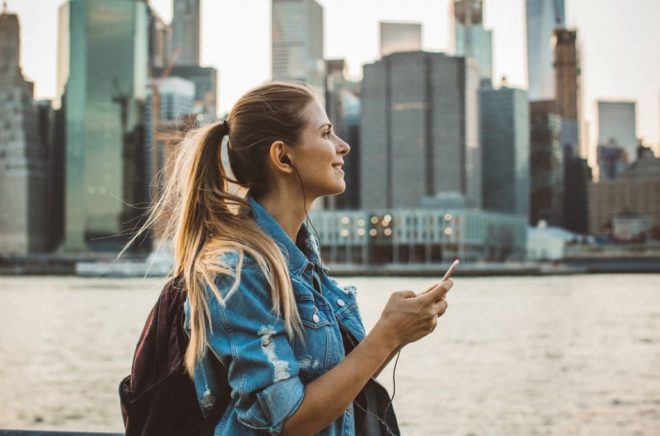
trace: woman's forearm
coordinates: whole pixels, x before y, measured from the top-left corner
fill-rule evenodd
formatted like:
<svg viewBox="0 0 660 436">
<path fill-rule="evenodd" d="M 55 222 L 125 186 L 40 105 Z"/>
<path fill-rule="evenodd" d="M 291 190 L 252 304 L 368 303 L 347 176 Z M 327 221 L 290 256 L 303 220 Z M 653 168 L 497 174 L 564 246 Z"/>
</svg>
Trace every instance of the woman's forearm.
<svg viewBox="0 0 660 436">
<path fill-rule="evenodd" d="M 282 435 L 304 435 L 317 433 L 338 418 L 355 398 L 371 377 L 381 369 L 399 346 L 385 330 L 377 324 L 370 333 L 335 367 L 306 386 L 304 399 L 296 412 L 284 422 Z"/>
<path fill-rule="evenodd" d="M 403 347 L 397 347 L 386 359 L 379 369 L 376 372 L 373 376 L 373 378 L 377 378 L 385 367 L 386 367 L 401 349 Z"/>
</svg>

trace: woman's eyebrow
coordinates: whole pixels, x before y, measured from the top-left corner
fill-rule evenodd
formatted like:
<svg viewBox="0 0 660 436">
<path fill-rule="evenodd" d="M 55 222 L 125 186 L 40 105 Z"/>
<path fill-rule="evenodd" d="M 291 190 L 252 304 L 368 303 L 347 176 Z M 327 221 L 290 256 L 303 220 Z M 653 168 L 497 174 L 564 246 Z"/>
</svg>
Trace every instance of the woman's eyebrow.
<svg viewBox="0 0 660 436">
<path fill-rule="evenodd" d="M 332 124 L 330 123 L 326 123 L 322 124 L 319 128 L 319 130 L 323 129 L 324 127 L 329 126 L 331 128 L 332 128 Z"/>
</svg>

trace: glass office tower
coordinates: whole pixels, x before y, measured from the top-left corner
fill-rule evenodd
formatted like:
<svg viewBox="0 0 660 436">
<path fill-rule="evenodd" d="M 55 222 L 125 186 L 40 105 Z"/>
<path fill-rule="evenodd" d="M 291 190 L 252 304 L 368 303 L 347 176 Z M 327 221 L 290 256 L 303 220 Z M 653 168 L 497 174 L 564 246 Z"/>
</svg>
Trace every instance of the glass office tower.
<svg viewBox="0 0 660 436">
<path fill-rule="evenodd" d="M 521 215 L 527 218 L 529 214 L 530 180 L 530 121 L 529 106 L 526 90 L 503 86 L 498 89 L 483 87 L 479 90 L 480 102 L 480 118 L 482 161 L 482 189 L 484 209 L 498 212 Z"/>
<path fill-rule="evenodd" d="M 481 156 L 479 132 L 479 103 L 478 99 L 479 77 L 478 65 L 472 58 L 448 56 L 442 53 L 419 51 L 392 54 L 363 67 L 361 128 L 360 133 L 360 207 L 364 209 L 393 208 L 414 208 L 419 206 L 424 198 L 448 195 L 461 197 L 467 206 L 478 208 L 482 207 Z"/>
<path fill-rule="evenodd" d="M 303 82 L 311 86 L 316 92 L 321 103 L 325 104 L 325 67 L 323 47 L 323 7 L 315 0 L 272 0 L 271 12 L 272 26 L 271 42 L 272 58 L 272 80 Z"/>
<path fill-rule="evenodd" d="M 201 9 L 200 0 L 173 0 L 172 35 L 172 55 L 176 54 L 174 61 L 176 65 L 199 65 L 200 61 L 200 13 Z"/>
<path fill-rule="evenodd" d="M 565 9 L 564 0 L 526 0 L 527 57 L 528 77 L 528 98 L 532 100 L 551 99 L 555 98 L 555 80 L 553 63 L 552 40 L 554 30 L 558 27 L 565 27 Z"/>
<path fill-rule="evenodd" d="M 490 84 L 492 84 L 493 67 L 492 50 L 492 31 L 485 29 L 483 21 L 483 0 L 454 0 L 453 5 L 453 16 L 455 51 L 456 56 L 470 56 L 478 61 L 480 73 L 480 78 Z"/>
<path fill-rule="evenodd" d="M 148 53 L 148 17 L 145 3 L 132 0 L 71 0 L 60 7 L 59 15 L 58 68 L 58 93 L 56 101 L 64 110 L 64 140 L 66 145 L 65 220 L 65 235 L 61 250 L 78 252 L 91 250 L 114 251 L 126 241 L 140 211 L 134 208 L 143 198 L 141 174 L 143 143 L 142 115 L 146 89 Z"/>
</svg>

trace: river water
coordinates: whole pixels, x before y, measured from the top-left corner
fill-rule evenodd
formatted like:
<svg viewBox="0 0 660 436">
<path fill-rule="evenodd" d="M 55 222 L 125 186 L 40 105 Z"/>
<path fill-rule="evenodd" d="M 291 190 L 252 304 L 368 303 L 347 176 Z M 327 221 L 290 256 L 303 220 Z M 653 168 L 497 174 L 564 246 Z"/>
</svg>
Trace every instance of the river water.
<svg viewBox="0 0 660 436">
<path fill-rule="evenodd" d="M 457 278 L 448 298 L 449 308 L 432 335 L 403 349 L 397 368 L 394 405 L 404 435 L 660 435 L 660 275 L 634 275 L 592 275 L 538 277 Z M 9 428 L 119 432 L 123 430 L 117 392 L 118 383 L 129 371 L 134 347 L 146 316 L 163 284 L 165 279 L 91 279 L 68 277 L 0 277 L 0 428 Z M 365 325 L 369 328 L 376 320 L 391 291 L 406 289 L 420 291 L 432 283 L 428 278 L 340 278 L 340 284 L 356 284 Z M 392 392 L 392 364 L 380 375 L 380 381 Z"/>
</svg>

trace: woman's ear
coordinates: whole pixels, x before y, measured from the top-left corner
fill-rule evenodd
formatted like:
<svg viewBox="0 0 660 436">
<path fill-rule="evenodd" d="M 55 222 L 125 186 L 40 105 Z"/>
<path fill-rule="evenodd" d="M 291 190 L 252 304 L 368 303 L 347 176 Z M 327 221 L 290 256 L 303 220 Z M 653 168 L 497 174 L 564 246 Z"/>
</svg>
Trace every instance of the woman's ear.
<svg viewBox="0 0 660 436">
<path fill-rule="evenodd" d="M 288 148 L 284 142 L 280 140 L 273 142 L 270 147 L 269 157 L 271 165 L 273 166 L 276 171 L 280 171 L 289 174 L 293 172 L 293 162 L 288 152 Z"/>
</svg>

